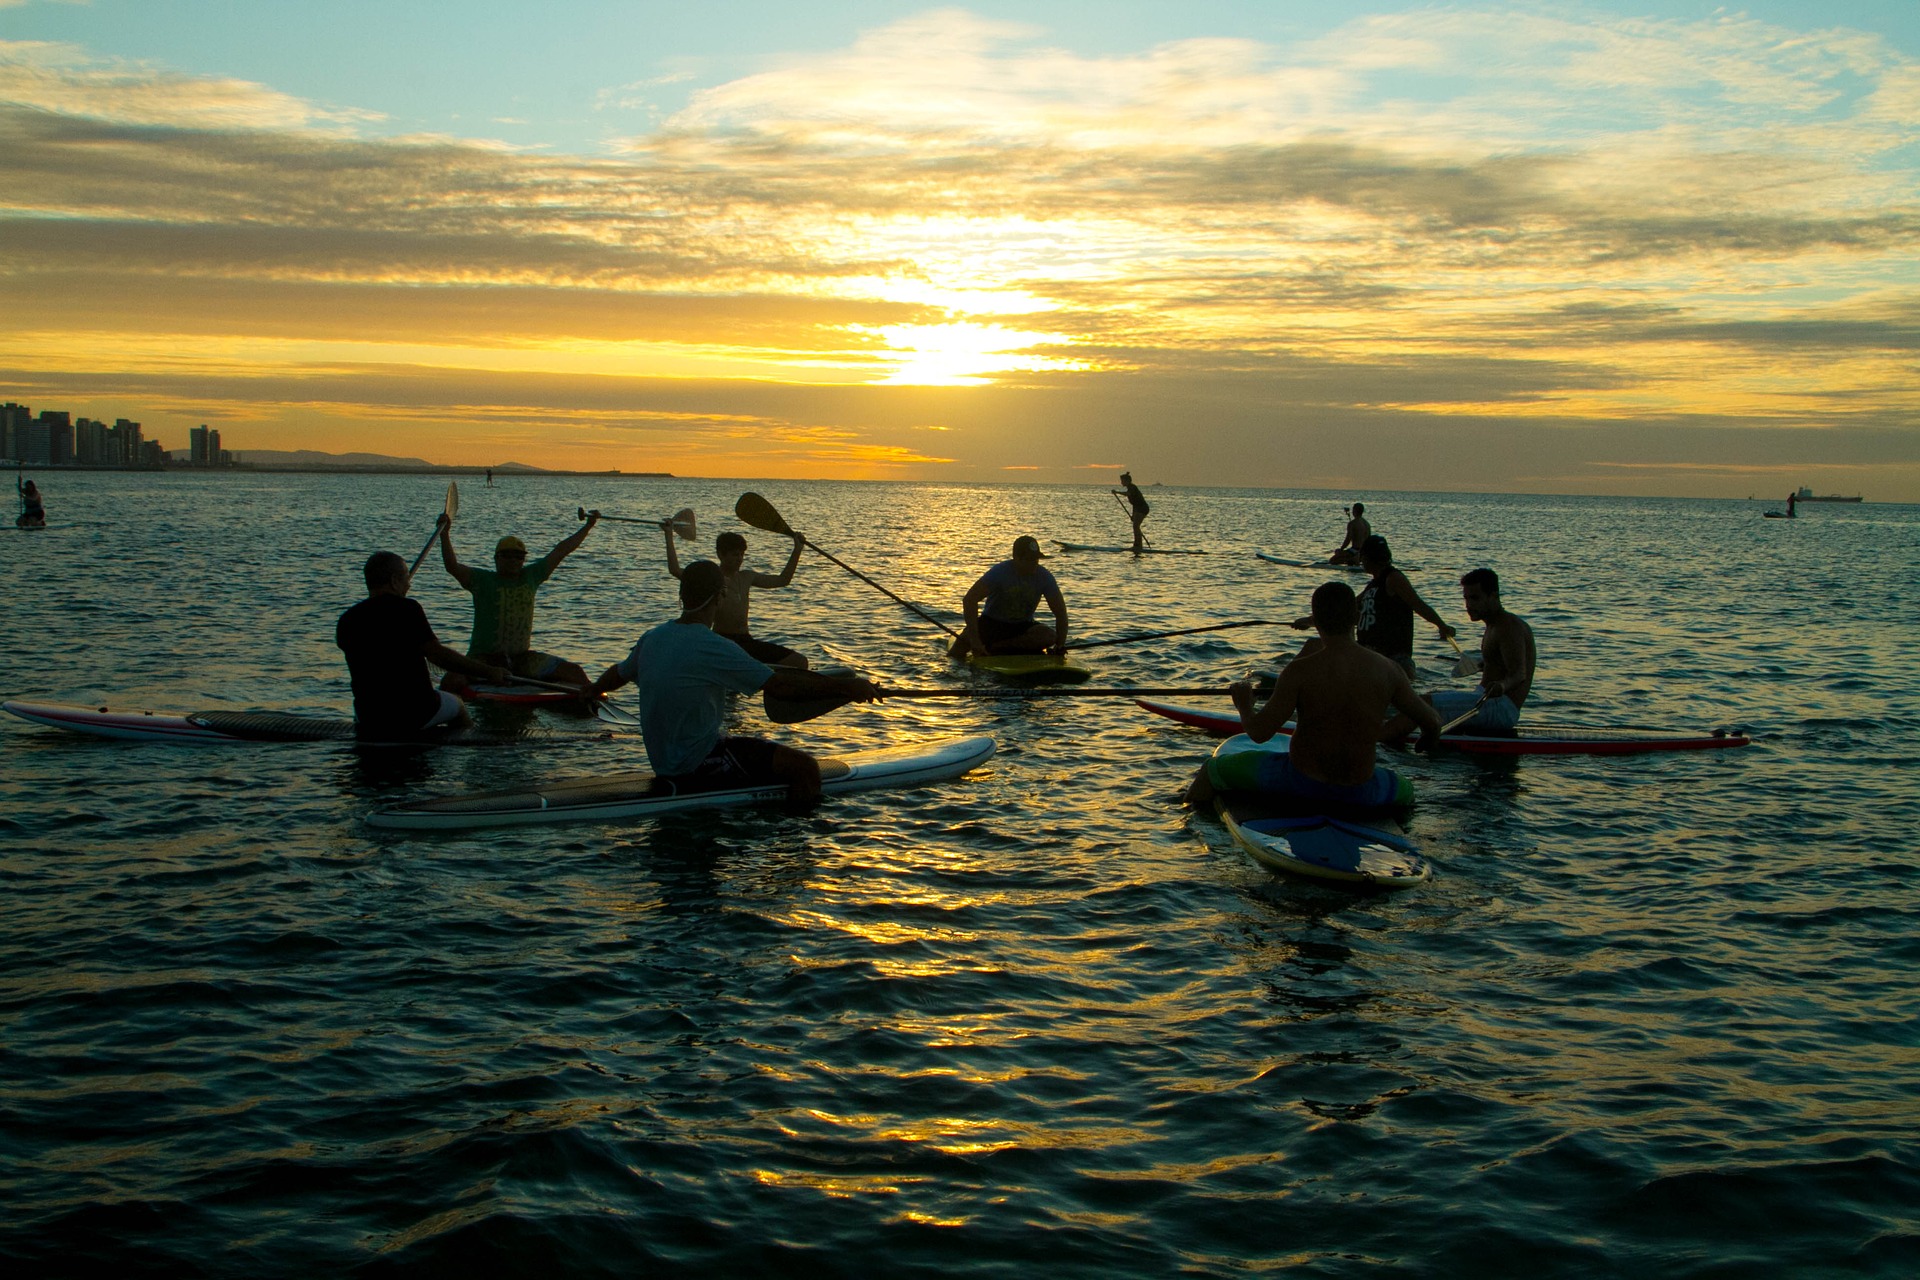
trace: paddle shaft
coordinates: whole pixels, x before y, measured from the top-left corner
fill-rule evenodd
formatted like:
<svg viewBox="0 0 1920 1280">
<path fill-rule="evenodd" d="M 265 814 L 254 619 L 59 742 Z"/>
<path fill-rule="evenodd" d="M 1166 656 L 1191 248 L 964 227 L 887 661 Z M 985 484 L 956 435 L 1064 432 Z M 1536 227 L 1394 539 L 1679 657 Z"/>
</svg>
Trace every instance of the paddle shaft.
<svg viewBox="0 0 1920 1280">
<path fill-rule="evenodd" d="M 790 537 L 798 537 L 769 501 L 757 494 L 742 494 L 736 505 L 736 516 L 756 528 Z M 918 606 L 904 599 L 802 536 L 802 544 L 829 560 L 900 605 L 954 637 L 960 634 Z"/>
<path fill-rule="evenodd" d="M 1206 632 L 1255 626 L 1279 625 L 1268 620 L 1251 620 L 1249 621 L 1224 623 L 1206 626 L 1121 637 L 1111 639 L 1068 643 L 1064 648 L 1072 650 L 1118 645 Z"/>
<path fill-rule="evenodd" d="M 1443 735 L 1465 723 L 1479 713 L 1488 699 L 1487 695 L 1483 694 L 1467 712 L 1443 724 L 1439 732 Z"/>
<path fill-rule="evenodd" d="M 442 526 L 436 521 L 434 531 L 412 563 L 408 572 L 409 582 L 417 572 L 434 543 L 442 535 Z M 449 526 L 458 509 L 458 495 L 455 483 L 450 481 L 443 509 Z"/>
<path fill-rule="evenodd" d="M 660 520 L 622 517 L 601 513 L 600 518 L 605 521 L 643 525 L 658 528 L 665 526 L 668 522 Z M 583 520 L 590 514 L 583 508 L 577 508 L 577 518 Z"/>
<path fill-rule="evenodd" d="M 802 541 L 804 545 L 831 561 L 857 578 L 923 619 L 940 628 L 950 636 L 957 636 L 958 632 L 916 605 L 895 594 L 871 578 L 841 561 L 803 536 Z"/>
</svg>

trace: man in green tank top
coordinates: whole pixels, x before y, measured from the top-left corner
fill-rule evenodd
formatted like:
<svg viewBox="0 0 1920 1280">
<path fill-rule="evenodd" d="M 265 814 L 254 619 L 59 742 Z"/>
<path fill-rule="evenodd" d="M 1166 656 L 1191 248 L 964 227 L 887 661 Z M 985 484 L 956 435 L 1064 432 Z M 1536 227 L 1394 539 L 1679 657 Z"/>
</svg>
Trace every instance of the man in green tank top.
<svg viewBox="0 0 1920 1280">
<path fill-rule="evenodd" d="M 508 669 L 522 678 L 576 685 L 586 694 L 593 682 L 578 665 L 530 648 L 536 591 L 568 556 L 582 544 L 600 517 L 594 510 L 578 530 L 555 546 L 546 556 L 528 563 L 525 542 L 512 535 L 499 539 L 494 552 L 494 569 L 477 569 L 461 563 L 450 541 L 450 522 L 442 515 L 440 541 L 444 567 L 474 599 L 474 622 L 467 652 L 470 658 Z M 458 681 L 460 677 L 449 675 L 448 682 Z"/>
</svg>

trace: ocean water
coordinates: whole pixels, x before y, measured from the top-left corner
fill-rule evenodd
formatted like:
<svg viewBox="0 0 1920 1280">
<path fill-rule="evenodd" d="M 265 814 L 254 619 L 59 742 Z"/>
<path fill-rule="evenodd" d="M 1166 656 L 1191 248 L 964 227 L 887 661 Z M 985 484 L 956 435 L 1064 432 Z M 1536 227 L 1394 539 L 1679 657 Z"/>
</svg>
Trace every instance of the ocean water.
<svg viewBox="0 0 1920 1280">
<path fill-rule="evenodd" d="M 548 1273 L 573 1275 L 1190 1274 L 1912 1275 L 1920 1270 L 1920 668 L 1903 633 L 1920 604 L 1920 507 L 1813 506 L 1789 524 L 1742 502 L 1151 488 L 1150 538 L 1211 555 L 1055 558 L 1078 638 L 1298 615 L 1321 576 L 1253 558 L 1325 552 L 1358 497 L 1425 597 L 1461 627 L 1457 574 L 1489 564 L 1542 650 L 1532 720 L 1751 732 L 1749 749 L 1616 759 L 1397 757 L 1422 795 L 1409 827 L 1437 868 L 1425 887 L 1374 897 L 1266 874 L 1176 797 L 1213 743 L 1118 699 L 904 699 L 766 732 L 819 751 L 989 731 L 1001 752 L 979 773 L 922 789 L 839 796 L 801 817 L 773 809 L 466 835 L 380 833 L 363 815 L 402 798 L 640 767 L 639 745 L 543 712 L 527 745 L 385 757 L 333 745 L 187 747 L 100 742 L 12 721 L 0 727 L 0 1257 L 14 1274 Z M 52 475 L 44 483 L 53 529 L 6 535 L 5 696 L 175 710 L 258 707 L 341 714 L 350 698 L 331 632 L 371 549 L 419 550 L 445 493 L 432 477 Z M 1125 516 L 1100 488 L 518 478 L 463 486 L 456 545 L 476 563 L 509 531 L 540 551 L 573 530 L 576 505 L 650 519 L 693 506 L 707 549 L 744 488 L 758 489 L 822 548 L 949 621 L 965 586 L 1017 536 L 1122 542 Z M 811 551 L 792 590 L 756 596 L 755 631 L 906 687 L 990 687 L 948 666 L 940 632 Z M 656 530 L 604 523 L 542 592 L 536 643 L 597 671 L 675 608 Z M 1253 627 L 1092 652 L 1098 685 L 1223 685 L 1291 646 L 1293 632 Z M 464 639 L 467 600 L 430 560 L 416 592 L 444 640 Z M 1424 631 L 1417 657 L 1447 687 L 1452 654 Z M 781 540 L 747 528 L 752 565 L 777 570 Z"/>
</svg>

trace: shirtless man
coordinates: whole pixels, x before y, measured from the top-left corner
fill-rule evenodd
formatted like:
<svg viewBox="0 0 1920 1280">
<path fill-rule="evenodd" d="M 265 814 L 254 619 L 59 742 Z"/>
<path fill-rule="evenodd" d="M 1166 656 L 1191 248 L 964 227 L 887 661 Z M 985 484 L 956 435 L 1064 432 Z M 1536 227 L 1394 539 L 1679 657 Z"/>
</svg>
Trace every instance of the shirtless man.
<svg viewBox="0 0 1920 1280">
<path fill-rule="evenodd" d="M 1481 647 L 1482 676 L 1477 690 L 1438 691 L 1427 698 L 1441 719 L 1450 721 L 1478 706 L 1475 715 L 1458 727 L 1463 733 L 1512 731 L 1531 689 L 1537 658 L 1533 632 L 1524 620 L 1506 610 L 1501 601 L 1497 576 L 1491 569 L 1477 568 L 1460 578 L 1463 600 L 1469 619 L 1486 624 Z M 1397 737 L 1409 731 L 1413 723 L 1401 717 L 1387 727 L 1384 737 Z"/>
<path fill-rule="evenodd" d="M 1357 502 L 1350 509 L 1350 515 L 1343 542 L 1329 556 L 1329 562 L 1336 564 L 1359 564 L 1359 549 L 1371 534 L 1370 524 L 1364 517 L 1364 504 Z"/>
<path fill-rule="evenodd" d="M 1245 732 L 1255 742 L 1266 742 L 1291 718 L 1298 719 L 1288 752 L 1241 752 L 1216 756 L 1198 772 L 1186 795 L 1189 804 L 1205 803 L 1221 790 L 1254 791 L 1291 799 L 1350 807 L 1381 808 L 1412 803 L 1412 784 L 1375 762 L 1375 745 L 1390 706 L 1423 729 L 1423 746 L 1439 735 L 1441 722 L 1433 707 L 1419 699 L 1397 663 L 1361 647 L 1355 639 L 1356 599 L 1344 583 L 1327 583 L 1316 590 L 1311 601 L 1320 647 L 1294 660 L 1282 671 L 1271 699 L 1256 711 L 1250 681 L 1237 682 L 1230 689 Z"/>
<path fill-rule="evenodd" d="M 793 545 L 788 561 L 777 576 L 742 569 L 747 546 L 744 536 L 735 532 L 722 533 L 716 538 L 715 547 L 724 583 L 711 630 L 736 644 L 750 656 L 767 665 L 805 671 L 810 666 L 806 657 L 784 646 L 752 637 L 749 632 L 749 595 L 752 588 L 774 589 L 790 585 L 806 541 L 798 531 L 792 533 Z M 678 581 L 684 574 L 678 559 L 673 528 L 668 526 L 665 531 L 668 572 Z"/>
</svg>

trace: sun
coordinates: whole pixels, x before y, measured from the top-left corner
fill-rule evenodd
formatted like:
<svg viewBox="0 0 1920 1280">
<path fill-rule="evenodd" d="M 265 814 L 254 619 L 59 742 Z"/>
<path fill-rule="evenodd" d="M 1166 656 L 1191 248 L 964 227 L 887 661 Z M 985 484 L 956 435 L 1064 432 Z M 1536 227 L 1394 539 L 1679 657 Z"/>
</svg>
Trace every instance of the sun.
<svg viewBox="0 0 1920 1280">
<path fill-rule="evenodd" d="M 943 324 L 880 326 L 859 326 L 859 331 L 880 337 L 887 346 L 880 359 L 895 366 L 877 385 L 971 386 L 988 384 L 992 375 L 1013 372 L 1068 371 L 1085 369 L 1086 361 L 1035 354 L 1034 348 L 1063 345 L 1070 341 L 1063 335 L 1021 330 L 1000 325 L 958 321 Z"/>
</svg>

